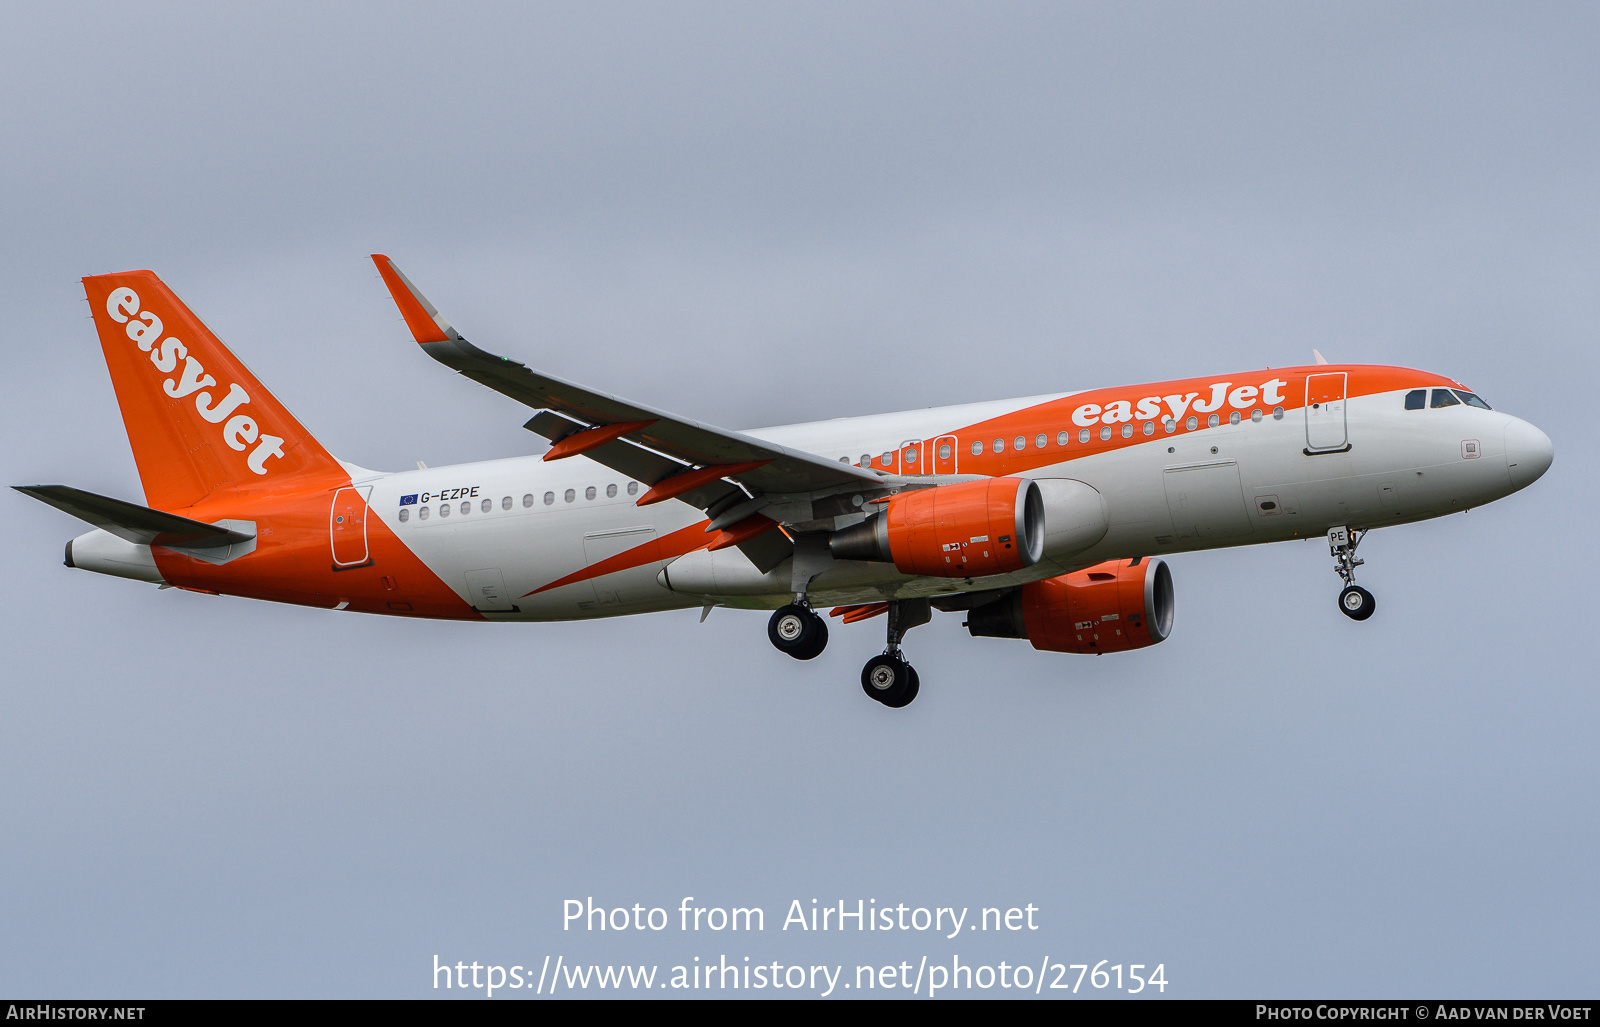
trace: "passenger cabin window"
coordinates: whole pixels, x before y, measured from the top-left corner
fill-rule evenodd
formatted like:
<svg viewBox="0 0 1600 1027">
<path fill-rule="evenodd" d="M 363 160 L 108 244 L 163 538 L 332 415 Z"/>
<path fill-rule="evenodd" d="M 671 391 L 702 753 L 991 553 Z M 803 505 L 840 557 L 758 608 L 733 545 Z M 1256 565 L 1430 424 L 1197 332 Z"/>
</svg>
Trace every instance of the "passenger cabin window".
<svg viewBox="0 0 1600 1027">
<path fill-rule="evenodd" d="M 1431 407 L 1437 409 L 1461 404 L 1450 389 L 1433 389 Z"/>
<path fill-rule="evenodd" d="M 1418 389 L 1408 392 L 1405 398 L 1405 410 L 1421 410 L 1426 406 L 1427 389 Z"/>
<path fill-rule="evenodd" d="M 1461 390 L 1452 390 L 1466 405 L 1486 410 L 1492 409 L 1488 404 L 1475 394 Z"/>
</svg>

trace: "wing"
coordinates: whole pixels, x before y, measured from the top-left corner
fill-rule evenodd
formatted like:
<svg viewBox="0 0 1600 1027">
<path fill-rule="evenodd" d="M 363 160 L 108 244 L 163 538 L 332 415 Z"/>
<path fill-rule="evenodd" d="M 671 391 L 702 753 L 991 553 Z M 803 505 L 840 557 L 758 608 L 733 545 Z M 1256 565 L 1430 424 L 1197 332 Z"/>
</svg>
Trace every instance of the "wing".
<svg viewBox="0 0 1600 1027">
<path fill-rule="evenodd" d="M 541 412 L 523 426 L 554 443 L 544 459 L 559 459 L 580 454 L 652 487 L 638 501 L 639 506 L 674 498 L 709 512 L 713 528 L 728 529 L 758 515 L 772 497 L 813 498 L 849 490 L 883 490 L 886 479 L 872 471 L 688 419 L 537 372 L 516 361 L 485 352 L 463 338 L 385 255 L 371 256 L 417 342 L 430 356 L 477 382 Z M 745 543 L 738 543 L 759 566 L 766 561 L 751 554 Z M 742 515 L 728 522 L 730 512 Z"/>
</svg>

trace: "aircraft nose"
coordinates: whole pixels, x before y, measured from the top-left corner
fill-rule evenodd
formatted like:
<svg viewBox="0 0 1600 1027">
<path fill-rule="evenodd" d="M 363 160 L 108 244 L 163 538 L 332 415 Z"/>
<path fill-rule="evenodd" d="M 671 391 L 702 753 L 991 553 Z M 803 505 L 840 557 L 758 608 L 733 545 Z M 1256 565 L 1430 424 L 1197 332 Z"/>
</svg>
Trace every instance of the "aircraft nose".
<svg viewBox="0 0 1600 1027">
<path fill-rule="evenodd" d="M 1513 417 L 1504 429 L 1504 443 L 1509 474 L 1513 487 L 1520 490 L 1541 477 L 1553 462 L 1553 444 L 1545 433 L 1528 422 Z"/>
</svg>

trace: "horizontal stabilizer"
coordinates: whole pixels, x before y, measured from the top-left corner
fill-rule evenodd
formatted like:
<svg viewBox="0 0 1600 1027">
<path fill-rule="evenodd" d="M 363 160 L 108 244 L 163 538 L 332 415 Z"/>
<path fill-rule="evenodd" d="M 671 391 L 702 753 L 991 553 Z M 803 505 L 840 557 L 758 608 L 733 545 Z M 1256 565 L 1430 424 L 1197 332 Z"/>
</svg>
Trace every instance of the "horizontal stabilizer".
<svg viewBox="0 0 1600 1027">
<path fill-rule="evenodd" d="M 17 490 L 134 544 L 195 549 L 219 548 L 250 541 L 254 536 L 215 525 L 61 485 L 38 485 L 34 486 L 13 486 Z"/>
</svg>

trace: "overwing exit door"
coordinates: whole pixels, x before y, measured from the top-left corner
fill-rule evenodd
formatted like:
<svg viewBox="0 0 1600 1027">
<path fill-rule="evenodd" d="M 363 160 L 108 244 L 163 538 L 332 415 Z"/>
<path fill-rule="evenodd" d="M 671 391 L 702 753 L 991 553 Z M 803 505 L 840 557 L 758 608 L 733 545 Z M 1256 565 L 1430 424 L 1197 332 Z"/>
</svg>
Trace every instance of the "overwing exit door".
<svg viewBox="0 0 1600 1027">
<path fill-rule="evenodd" d="M 335 492 L 330 513 L 330 531 L 333 565 L 334 570 L 350 569 L 370 564 L 366 527 L 367 512 L 367 499 L 371 491 L 371 486 L 341 488 Z"/>
<path fill-rule="evenodd" d="M 1308 375 L 1306 382 L 1306 396 L 1305 407 L 1307 450 L 1311 452 L 1341 450 L 1348 445 L 1346 409 L 1346 384 L 1347 376 L 1344 371 Z"/>
<path fill-rule="evenodd" d="M 898 473 L 908 476 L 929 474 L 933 471 L 923 453 L 924 446 L 922 440 L 914 439 L 902 442 L 897 454 L 899 464 Z"/>
<path fill-rule="evenodd" d="M 931 445 L 934 449 L 933 464 L 934 473 L 942 475 L 948 475 L 957 473 L 957 438 L 953 435 L 947 435 L 936 438 Z"/>
</svg>

